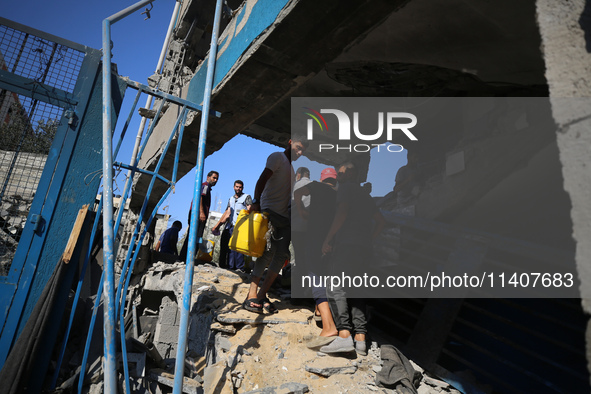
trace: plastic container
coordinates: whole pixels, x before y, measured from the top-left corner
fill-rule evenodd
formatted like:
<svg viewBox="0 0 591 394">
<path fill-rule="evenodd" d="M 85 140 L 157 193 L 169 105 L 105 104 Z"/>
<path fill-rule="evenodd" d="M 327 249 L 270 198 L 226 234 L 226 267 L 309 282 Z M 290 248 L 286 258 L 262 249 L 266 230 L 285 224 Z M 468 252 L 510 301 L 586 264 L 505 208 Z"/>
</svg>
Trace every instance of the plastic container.
<svg viewBox="0 0 591 394">
<path fill-rule="evenodd" d="M 213 258 L 213 254 L 215 245 L 214 241 L 205 239 L 207 240 L 202 240 L 202 243 L 198 245 L 198 251 L 196 255 L 196 260 L 198 260 L 206 262 L 211 262 Z"/>
<path fill-rule="evenodd" d="M 268 229 L 268 219 L 264 213 L 256 212 L 249 212 L 245 210 L 241 210 L 237 219 L 234 230 L 229 242 L 230 249 L 251 257 L 260 257 L 265 252 L 266 244 L 265 235 Z"/>
</svg>

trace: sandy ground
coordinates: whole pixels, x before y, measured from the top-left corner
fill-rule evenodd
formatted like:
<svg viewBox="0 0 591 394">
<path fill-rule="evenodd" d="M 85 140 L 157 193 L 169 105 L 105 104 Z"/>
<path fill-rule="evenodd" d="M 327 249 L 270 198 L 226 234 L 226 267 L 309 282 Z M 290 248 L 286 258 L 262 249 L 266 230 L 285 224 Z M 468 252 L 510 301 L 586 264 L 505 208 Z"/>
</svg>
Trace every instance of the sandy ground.
<svg viewBox="0 0 591 394">
<path fill-rule="evenodd" d="M 312 393 L 345 393 L 376 392 L 395 393 L 394 390 L 377 387 L 375 383 L 376 372 L 381 369 L 379 350 L 374 342 L 366 357 L 353 353 L 336 356 L 324 355 L 315 349 L 307 349 L 306 339 L 318 335 L 322 329 L 312 319 L 313 309 L 294 305 L 287 299 L 281 300 L 276 292 L 271 292 L 269 297 L 279 309 L 278 313 L 271 315 L 263 315 L 244 310 L 241 305 L 248 291 L 249 276 L 210 266 L 197 266 L 195 272 L 194 287 L 213 286 L 216 299 L 213 303 L 214 322 L 211 327 L 216 331 L 224 330 L 217 335 L 222 346 L 215 345 L 218 352 L 217 363 L 203 371 L 205 392 L 242 393 L 269 387 L 278 387 L 289 382 L 305 384 Z M 419 388 L 420 394 L 447 392 L 457 392 L 445 383 L 423 379 Z M 329 376 L 309 371 L 322 371 L 328 369 L 339 372 Z M 201 366 L 205 364 L 202 359 Z"/>
</svg>

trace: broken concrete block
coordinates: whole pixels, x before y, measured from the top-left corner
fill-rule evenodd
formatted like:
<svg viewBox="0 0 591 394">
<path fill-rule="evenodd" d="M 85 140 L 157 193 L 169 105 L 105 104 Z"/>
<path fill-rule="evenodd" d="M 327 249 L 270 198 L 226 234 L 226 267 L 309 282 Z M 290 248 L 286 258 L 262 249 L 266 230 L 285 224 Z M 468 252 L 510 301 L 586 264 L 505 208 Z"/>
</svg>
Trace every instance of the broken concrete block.
<svg viewBox="0 0 591 394">
<path fill-rule="evenodd" d="M 178 334 L 179 328 L 178 326 L 162 324 L 158 324 L 156 328 L 155 335 L 155 342 L 158 342 L 168 344 L 175 344 L 178 340 Z"/>
<path fill-rule="evenodd" d="M 158 352 L 162 357 L 165 360 L 169 358 L 174 358 L 175 354 L 172 350 L 172 346 L 169 344 L 157 342 L 155 342 L 154 345 L 156 348 Z"/>
<path fill-rule="evenodd" d="M 182 270 L 184 275 L 185 262 L 178 262 L 174 264 L 168 264 L 161 262 L 159 262 L 155 264 L 150 268 L 150 272 L 171 272 L 179 270 Z"/>
<path fill-rule="evenodd" d="M 176 303 L 172 301 L 167 297 L 165 297 L 162 302 L 161 307 L 160 305 L 159 321 L 161 324 L 172 325 L 179 325 L 178 317 L 179 319 L 178 307 Z"/>
<path fill-rule="evenodd" d="M 89 390 L 89 394 L 102 394 L 104 391 L 104 382 L 101 381 L 96 384 L 92 384 Z"/>
<path fill-rule="evenodd" d="M 304 384 L 293 382 L 288 382 L 290 383 L 285 383 L 278 387 L 272 386 L 274 387 L 267 387 L 260 389 L 256 389 L 243 394 L 301 394 L 309 392 L 309 387 Z"/>
<path fill-rule="evenodd" d="M 323 357 L 321 358 L 317 358 L 310 363 L 305 366 L 305 370 L 309 372 L 318 374 L 327 377 L 337 374 L 351 374 L 356 373 L 357 367 L 352 365 L 347 359 L 336 357 Z"/>
<path fill-rule="evenodd" d="M 210 334 L 214 334 L 209 328 L 213 320 L 213 314 L 203 314 L 192 312 L 191 311 L 189 321 L 188 344 L 189 351 L 195 352 L 198 356 L 205 356 L 207 349 L 210 339 Z M 212 336 L 212 342 L 213 340 L 213 335 Z"/>
<path fill-rule="evenodd" d="M 264 315 L 258 314 L 241 309 L 231 312 L 223 312 L 217 315 L 217 320 L 222 323 L 231 324 L 245 323 L 253 325 L 260 324 L 274 324 L 297 323 L 308 325 L 308 316 L 300 313 L 280 313 L 272 315 Z"/>
<path fill-rule="evenodd" d="M 226 352 L 227 352 L 231 349 L 232 345 L 230 341 L 225 337 L 221 335 L 216 335 L 216 347 Z"/>
<path fill-rule="evenodd" d="M 179 329 L 177 321 L 178 305 L 167 296 L 162 299 L 160 310 L 161 312 L 158 318 L 158 322 L 156 326 L 154 338 L 154 343 L 159 353 L 165 358 L 171 355 L 172 348 L 176 348 L 176 344 L 178 341 L 178 333 Z"/>
<path fill-rule="evenodd" d="M 167 292 L 176 292 L 184 278 L 184 269 L 177 268 L 175 271 L 155 271 L 149 270 L 144 276 L 143 291 Z M 161 262 L 157 264 L 165 264 Z"/>
<path fill-rule="evenodd" d="M 428 385 L 422 384 L 422 386 L 421 384 L 417 390 L 417 393 L 420 394 L 435 394 L 440 392 L 441 388 L 437 389 L 432 387 Z"/>
<path fill-rule="evenodd" d="M 304 384 L 300 383 L 293 382 L 289 382 L 283 384 L 276 390 L 277 394 L 303 394 L 308 392 L 309 390 L 308 386 Z"/>
<path fill-rule="evenodd" d="M 257 389 L 243 393 L 244 394 L 276 394 L 276 387 L 265 387 L 267 388 Z"/>
<path fill-rule="evenodd" d="M 174 387 L 174 375 L 160 369 L 152 369 L 149 375 L 150 379 L 154 380 L 161 384 L 165 385 L 169 387 Z M 199 394 L 203 393 L 201 384 L 194 380 L 184 376 L 182 393 L 193 394 Z"/>
<path fill-rule="evenodd" d="M 211 324 L 210 328 L 211 330 L 225 333 L 230 334 L 235 334 L 236 332 L 236 328 L 232 325 L 225 325 L 218 322 L 215 322 Z"/>
</svg>

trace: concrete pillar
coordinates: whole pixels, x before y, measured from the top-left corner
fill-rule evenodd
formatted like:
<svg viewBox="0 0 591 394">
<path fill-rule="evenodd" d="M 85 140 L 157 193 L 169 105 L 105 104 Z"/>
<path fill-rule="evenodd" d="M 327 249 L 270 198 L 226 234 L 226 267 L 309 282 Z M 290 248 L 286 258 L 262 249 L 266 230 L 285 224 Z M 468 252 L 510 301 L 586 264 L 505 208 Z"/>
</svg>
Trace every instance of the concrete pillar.
<svg viewBox="0 0 591 394">
<path fill-rule="evenodd" d="M 542 42 L 542 49 L 546 67 L 546 78 L 549 84 L 553 115 L 558 126 L 557 137 L 565 189 L 570 196 L 572 206 L 573 236 L 576 242 L 576 264 L 579 278 L 581 282 L 581 294 L 584 312 L 591 314 L 591 203 L 591 126 L 591 82 L 591 6 L 584 0 L 536 0 L 537 16 Z M 588 368 L 591 365 L 591 323 L 588 323 L 586 336 Z M 587 99 L 572 99 L 583 97 Z"/>
</svg>

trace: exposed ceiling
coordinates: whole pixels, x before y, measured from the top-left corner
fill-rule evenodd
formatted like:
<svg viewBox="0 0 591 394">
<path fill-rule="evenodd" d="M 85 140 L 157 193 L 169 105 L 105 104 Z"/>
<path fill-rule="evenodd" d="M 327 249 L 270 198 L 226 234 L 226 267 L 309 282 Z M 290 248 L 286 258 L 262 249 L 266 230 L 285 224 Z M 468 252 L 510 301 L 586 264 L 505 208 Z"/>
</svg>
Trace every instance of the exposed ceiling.
<svg viewBox="0 0 591 394">
<path fill-rule="evenodd" d="M 540 49 L 541 41 L 535 19 L 535 1 L 443 0 L 412 0 L 385 20 L 344 47 L 340 55 L 324 65 L 322 69 L 243 131 L 247 135 L 282 146 L 290 132 L 290 97 L 384 97 L 524 96 L 547 96 L 544 64 Z M 328 156 L 324 153 L 321 157 L 309 157 L 318 161 L 326 161 Z"/>
<path fill-rule="evenodd" d="M 301 0 L 249 57 L 242 58 L 239 69 L 212 98 L 212 107 L 223 114 L 221 118 L 209 120 L 206 156 L 217 151 L 229 140 L 239 133 L 282 147 L 286 146 L 291 134 L 290 119 L 290 97 L 387 96 L 546 96 L 547 92 L 539 32 L 536 24 L 534 0 L 397 0 L 357 0 L 323 1 Z M 194 168 L 199 121 L 195 120 L 186 130 L 179 166 L 179 177 Z M 207 21 L 200 21 L 187 39 L 195 49 L 206 44 Z M 189 28 L 188 21 L 195 18 L 192 12 L 208 15 L 214 14 L 198 9 L 197 3 L 209 8 L 212 2 L 193 2 L 184 15 L 184 27 L 177 32 L 177 36 Z M 142 194 L 148 183 L 140 178 L 135 188 L 135 194 Z M 335 164 L 330 156 L 317 157 L 307 154 L 312 160 Z M 204 52 L 202 48 L 186 59 L 196 63 Z M 172 163 L 172 156 L 165 158 L 164 167 Z M 197 64 L 188 64 L 193 70 Z"/>
</svg>

